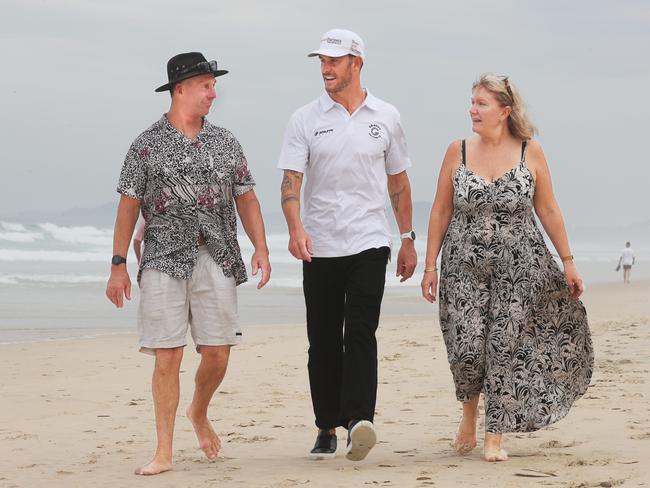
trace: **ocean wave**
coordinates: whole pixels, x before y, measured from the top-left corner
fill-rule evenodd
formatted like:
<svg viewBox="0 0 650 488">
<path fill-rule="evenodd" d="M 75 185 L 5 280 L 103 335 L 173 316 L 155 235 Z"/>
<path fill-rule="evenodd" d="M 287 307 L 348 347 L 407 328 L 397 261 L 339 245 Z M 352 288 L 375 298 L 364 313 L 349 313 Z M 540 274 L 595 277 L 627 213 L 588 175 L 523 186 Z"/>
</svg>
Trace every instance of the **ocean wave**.
<svg viewBox="0 0 650 488">
<path fill-rule="evenodd" d="M 0 228 L 1 228 L 8 231 L 17 232 L 24 232 L 26 231 L 26 227 L 22 224 L 10 222 L 2 221 L 0 221 Z"/>
<path fill-rule="evenodd" d="M 31 243 L 44 238 L 43 233 L 34 232 L 30 232 L 10 231 L 8 232 L 0 232 L 0 240 L 18 243 Z"/>
<path fill-rule="evenodd" d="M 0 249 L 0 261 L 43 262 L 101 262 L 108 263 L 110 259 L 110 249 L 106 252 L 85 252 L 63 251 L 33 250 L 11 249 Z"/>
<path fill-rule="evenodd" d="M 61 226 L 51 223 L 42 223 L 37 226 L 52 236 L 55 240 L 73 244 L 86 244 L 98 246 L 104 246 L 111 247 L 113 240 L 113 229 L 99 228 L 91 226 L 73 226 L 69 227 Z"/>
<path fill-rule="evenodd" d="M 24 283 L 33 284 L 41 283 L 42 284 L 80 284 L 101 283 L 105 283 L 109 277 L 105 276 L 95 275 L 69 275 L 61 274 L 41 275 L 35 274 L 31 275 L 23 274 L 11 274 L 7 275 L 0 275 L 0 284 L 13 285 Z"/>
<path fill-rule="evenodd" d="M 0 240 L 18 243 L 31 243 L 44 237 L 41 232 L 30 231 L 22 224 L 0 221 Z"/>
</svg>

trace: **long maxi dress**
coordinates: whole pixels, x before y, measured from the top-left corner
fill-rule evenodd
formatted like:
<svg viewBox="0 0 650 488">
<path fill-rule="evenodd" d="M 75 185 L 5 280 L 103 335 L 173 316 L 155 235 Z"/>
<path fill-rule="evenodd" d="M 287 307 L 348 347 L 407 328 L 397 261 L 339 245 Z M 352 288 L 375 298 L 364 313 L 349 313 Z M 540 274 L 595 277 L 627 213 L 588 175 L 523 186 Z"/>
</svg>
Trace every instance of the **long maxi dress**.
<svg viewBox="0 0 650 488">
<path fill-rule="evenodd" d="M 533 215 L 534 180 L 525 163 L 526 140 L 522 143 L 521 162 L 493 182 L 486 181 L 466 167 L 464 139 L 461 143 L 461 163 L 453 177 L 454 197 L 454 213 L 442 246 L 440 286 L 440 321 L 458 401 L 466 401 L 484 393 L 486 432 L 525 432 L 537 430 L 564 417 L 575 400 L 584 394 L 590 382 L 594 356 L 585 308 L 579 300 L 572 299 L 563 273 L 549 251 Z"/>
</svg>

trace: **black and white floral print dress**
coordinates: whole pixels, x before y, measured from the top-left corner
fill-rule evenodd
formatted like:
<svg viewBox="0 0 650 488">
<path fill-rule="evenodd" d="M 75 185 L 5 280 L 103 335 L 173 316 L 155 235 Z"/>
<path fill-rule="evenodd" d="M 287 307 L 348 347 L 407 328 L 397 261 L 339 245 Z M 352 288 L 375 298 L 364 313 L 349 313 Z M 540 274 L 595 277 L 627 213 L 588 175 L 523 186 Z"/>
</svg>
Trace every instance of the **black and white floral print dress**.
<svg viewBox="0 0 650 488">
<path fill-rule="evenodd" d="M 463 139 L 461 163 L 453 177 L 454 197 L 454 213 L 442 246 L 440 285 L 440 322 L 458 399 L 464 402 L 484 392 L 487 432 L 519 432 L 534 431 L 557 421 L 566 415 L 574 401 L 584 394 L 589 384 L 593 366 L 593 351 L 585 308 L 580 301 L 571 298 L 563 273 L 551 255 L 536 224 L 533 212 L 534 180 L 525 163 L 526 141 L 522 145 L 522 162 L 493 182 L 486 181 L 467 168 L 465 158 L 465 143 Z"/>
</svg>

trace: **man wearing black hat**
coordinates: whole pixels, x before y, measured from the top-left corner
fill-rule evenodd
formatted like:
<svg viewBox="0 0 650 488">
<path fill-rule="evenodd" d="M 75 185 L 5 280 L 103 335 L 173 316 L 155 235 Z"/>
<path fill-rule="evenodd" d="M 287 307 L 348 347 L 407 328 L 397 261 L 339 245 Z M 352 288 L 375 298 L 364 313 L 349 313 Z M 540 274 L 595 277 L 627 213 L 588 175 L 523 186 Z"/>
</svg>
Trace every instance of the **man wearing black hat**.
<svg viewBox="0 0 650 488">
<path fill-rule="evenodd" d="M 207 418 L 208 404 L 225 375 L 231 346 L 240 343 L 242 334 L 238 324 L 236 286 L 248 280 L 236 235 L 236 213 L 255 249 L 251 260 L 252 274 L 263 273 L 257 288 L 262 288 L 269 279 L 271 270 L 260 206 L 253 190 L 254 182 L 239 142 L 228 130 L 213 125 L 205 119 L 215 98 L 215 78 L 228 72 L 218 69 L 216 61 L 207 61 L 200 52 L 178 54 L 170 59 L 167 66 L 168 82 L 155 91 L 171 91 L 171 109 L 132 143 L 123 165 L 117 189 L 121 195 L 115 226 L 112 264 L 106 295 L 120 309 L 125 297 L 130 300 L 131 284 L 126 265 L 126 254 L 140 210 L 145 220 L 144 245 L 138 276 L 140 291 L 138 326 L 140 351 L 156 356 L 152 385 L 156 421 L 157 447 L 152 461 L 136 470 L 136 474 L 154 475 L 171 469 L 174 421 L 179 401 L 179 372 L 188 326 L 201 359 L 196 375 L 194 396 L 186 412 L 194 428 L 201 448 L 209 459 L 216 459 L 221 443 Z"/>
</svg>

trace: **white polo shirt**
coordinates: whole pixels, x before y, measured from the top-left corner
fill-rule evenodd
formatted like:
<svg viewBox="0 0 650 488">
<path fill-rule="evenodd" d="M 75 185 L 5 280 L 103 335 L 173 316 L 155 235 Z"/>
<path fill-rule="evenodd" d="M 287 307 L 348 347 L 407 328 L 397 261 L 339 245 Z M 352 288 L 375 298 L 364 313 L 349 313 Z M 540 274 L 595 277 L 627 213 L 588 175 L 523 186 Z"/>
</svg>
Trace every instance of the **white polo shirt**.
<svg viewBox="0 0 650 488">
<path fill-rule="evenodd" d="M 388 175 L 398 174 L 411 166 L 399 113 L 395 107 L 375 97 L 366 90 L 366 98 L 352 115 L 325 92 L 316 100 L 298 109 L 291 117 L 286 131 L 278 165 L 280 169 L 297 171 L 305 174 L 304 189 L 303 224 L 312 241 L 314 257 L 332 257 L 352 255 L 374 247 L 390 246 L 391 240 L 385 209 Z"/>
</svg>

